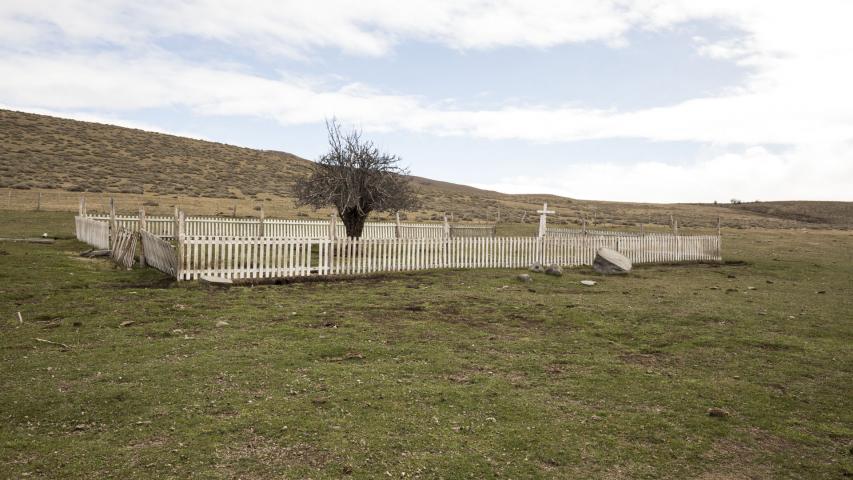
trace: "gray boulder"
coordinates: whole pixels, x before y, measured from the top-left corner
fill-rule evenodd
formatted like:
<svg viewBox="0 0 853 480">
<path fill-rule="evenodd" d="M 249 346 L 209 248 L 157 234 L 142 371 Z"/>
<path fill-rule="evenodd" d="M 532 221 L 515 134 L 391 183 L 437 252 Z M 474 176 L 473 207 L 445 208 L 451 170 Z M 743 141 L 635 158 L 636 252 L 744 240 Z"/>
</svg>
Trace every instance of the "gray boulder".
<svg viewBox="0 0 853 480">
<path fill-rule="evenodd" d="M 562 276 L 563 272 L 562 268 L 560 265 L 556 264 L 551 264 L 545 271 L 546 275 L 558 276 Z"/>
<path fill-rule="evenodd" d="M 546 270 L 545 269 L 542 264 L 538 262 L 534 262 L 530 267 L 529 270 L 536 273 L 542 273 Z"/>
<path fill-rule="evenodd" d="M 530 275 L 528 274 L 519 274 L 517 277 L 518 280 L 525 283 L 532 282 L 532 279 Z"/>
<path fill-rule="evenodd" d="M 630 272 L 632 268 L 632 262 L 624 255 L 614 250 L 607 248 L 600 248 L 597 252 L 593 264 L 593 268 L 598 272 L 602 274 L 624 274 Z"/>
</svg>

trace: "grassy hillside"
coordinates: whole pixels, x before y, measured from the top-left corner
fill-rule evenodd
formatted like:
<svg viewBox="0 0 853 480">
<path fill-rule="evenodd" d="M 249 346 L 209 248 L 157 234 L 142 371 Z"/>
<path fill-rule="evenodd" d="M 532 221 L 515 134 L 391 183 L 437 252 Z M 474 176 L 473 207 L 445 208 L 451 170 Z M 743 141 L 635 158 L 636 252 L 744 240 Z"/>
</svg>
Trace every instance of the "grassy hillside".
<svg viewBox="0 0 853 480">
<path fill-rule="evenodd" d="M 295 178 L 307 172 L 309 161 L 284 152 L 264 151 L 114 126 L 4 110 L 0 110 L 0 186 L 12 189 L 6 205 L 14 209 L 34 208 L 38 191 L 43 193 L 43 209 L 75 209 L 79 195 L 85 192 L 92 207 L 102 209 L 108 196 L 116 197 L 121 208 L 135 211 L 143 202 L 165 213 L 178 203 L 192 213 L 230 213 L 236 203 L 240 214 L 252 214 L 257 204 L 264 203 L 269 216 L 324 216 L 328 213 L 299 210 L 293 204 L 289 189 Z M 495 220 L 499 214 L 504 222 L 535 222 L 535 211 L 545 201 L 558 212 L 551 220 L 557 224 L 580 224 L 583 220 L 600 225 L 667 224 L 672 213 L 684 228 L 713 228 L 720 216 L 725 226 L 782 228 L 803 227 L 853 227 L 853 203 L 831 202 L 781 202 L 737 205 L 651 204 L 578 200 L 550 195 L 510 195 L 412 176 L 423 200 L 423 210 L 408 213 L 410 219 L 439 220 L 444 212 L 453 213 L 455 220 Z"/>
</svg>

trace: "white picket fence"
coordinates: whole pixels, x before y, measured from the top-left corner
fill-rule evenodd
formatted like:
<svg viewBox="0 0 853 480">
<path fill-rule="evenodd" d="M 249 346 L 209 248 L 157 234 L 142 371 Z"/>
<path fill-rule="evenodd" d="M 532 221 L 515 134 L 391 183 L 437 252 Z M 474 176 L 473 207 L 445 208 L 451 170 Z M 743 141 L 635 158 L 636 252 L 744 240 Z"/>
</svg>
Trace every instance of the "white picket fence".
<svg viewBox="0 0 853 480">
<path fill-rule="evenodd" d="M 185 218 L 185 235 L 198 236 L 255 237 L 260 236 L 278 238 L 329 238 L 331 227 L 330 220 L 301 220 L 265 218 L 262 223 L 260 218 L 240 218 L 196 216 Z M 446 229 L 442 223 L 417 223 L 401 222 L 399 226 L 400 236 L 404 238 L 442 238 L 449 234 L 452 237 L 495 236 L 495 226 L 491 224 L 449 224 Z M 174 239 L 175 218 L 170 216 L 146 216 L 146 230 L 152 234 L 165 239 Z M 393 222 L 365 222 L 362 238 L 388 239 L 397 237 L 397 224 Z M 139 215 L 115 215 L 116 227 L 139 231 Z M 335 223 L 335 238 L 346 238 L 346 227 L 340 222 Z M 97 214 L 85 217 L 104 222 L 110 222 L 110 215 Z"/>
<path fill-rule="evenodd" d="M 99 249 L 110 249 L 110 229 L 108 223 L 87 217 L 75 216 L 75 222 L 76 238 L 80 241 Z"/>
<path fill-rule="evenodd" d="M 512 237 L 384 239 L 301 239 L 187 236 L 180 242 L 177 279 L 191 280 L 206 276 L 235 279 L 284 278 L 317 275 L 360 275 L 373 273 L 456 268 L 525 268 L 535 262 L 566 266 L 591 265 L 597 250 L 604 246 L 622 252 L 636 264 L 680 262 L 721 261 L 719 237 L 715 236 L 608 236 L 585 235 L 562 238 Z"/>
</svg>

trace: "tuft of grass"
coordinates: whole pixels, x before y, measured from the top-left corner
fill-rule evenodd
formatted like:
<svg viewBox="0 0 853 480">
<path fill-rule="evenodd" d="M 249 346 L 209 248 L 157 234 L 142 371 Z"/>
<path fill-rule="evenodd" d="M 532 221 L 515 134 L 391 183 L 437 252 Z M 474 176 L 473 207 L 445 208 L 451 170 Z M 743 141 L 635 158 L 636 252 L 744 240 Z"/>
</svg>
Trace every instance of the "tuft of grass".
<svg viewBox="0 0 853 480">
<path fill-rule="evenodd" d="M 532 285 L 518 283 L 511 269 L 434 271 L 333 282 L 208 289 L 192 283 L 176 284 L 153 270 L 124 271 L 103 260 L 77 257 L 86 247 L 70 238 L 72 223 L 67 214 L 1 212 L 0 236 L 28 236 L 50 230 L 66 238 L 52 245 L 0 243 L 0 459 L 3 475 L 12 478 L 170 477 L 399 478 L 836 478 L 853 473 L 853 347 L 853 235 L 847 232 L 733 231 L 724 236 L 727 265 L 642 266 L 628 276 L 602 277 L 585 268 L 567 270 L 562 278 L 535 275 Z M 578 284 L 584 278 L 596 278 L 595 288 Z M 70 349 L 37 341 L 35 337 L 66 344 Z M 713 407 L 726 415 L 708 416 Z"/>
</svg>

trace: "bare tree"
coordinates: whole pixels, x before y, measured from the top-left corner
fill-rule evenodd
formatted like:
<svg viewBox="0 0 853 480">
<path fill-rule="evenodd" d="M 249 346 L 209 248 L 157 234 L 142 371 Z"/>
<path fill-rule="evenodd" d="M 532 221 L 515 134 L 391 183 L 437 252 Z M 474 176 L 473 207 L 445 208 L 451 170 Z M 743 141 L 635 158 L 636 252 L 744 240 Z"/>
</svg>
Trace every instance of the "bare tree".
<svg viewBox="0 0 853 480">
<path fill-rule="evenodd" d="M 339 122 L 334 119 L 326 122 L 330 149 L 313 164 L 311 174 L 296 181 L 294 191 L 298 206 L 310 206 L 316 209 L 333 205 L 345 226 L 348 237 L 360 237 L 367 217 L 372 211 L 398 211 L 416 208 L 418 203 L 415 193 L 406 177 L 408 171 L 398 165 L 400 158 L 379 150 L 372 141 L 362 139 L 362 133 L 356 129 L 343 134 Z"/>
</svg>

